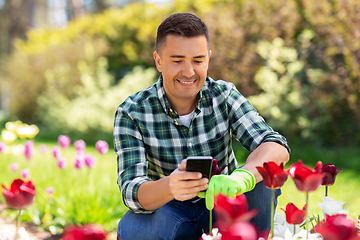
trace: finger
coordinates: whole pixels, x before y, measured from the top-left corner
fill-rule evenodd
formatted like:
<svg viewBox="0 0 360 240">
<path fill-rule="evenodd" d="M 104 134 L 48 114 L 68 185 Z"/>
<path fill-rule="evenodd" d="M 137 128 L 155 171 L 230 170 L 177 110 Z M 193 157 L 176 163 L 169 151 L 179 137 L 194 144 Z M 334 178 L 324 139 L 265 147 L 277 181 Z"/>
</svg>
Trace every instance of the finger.
<svg viewBox="0 0 360 240">
<path fill-rule="evenodd" d="M 174 198 L 179 201 L 185 201 L 193 198 L 197 196 L 196 193 L 192 193 L 194 194 L 180 194 L 174 195 Z"/>
<path fill-rule="evenodd" d="M 202 191 L 206 189 L 207 187 L 207 185 L 202 185 L 194 187 L 184 187 L 184 185 L 180 186 L 172 186 L 171 189 L 173 195 L 175 199 L 179 200 L 190 199 L 198 195 L 200 191 Z"/>
<path fill-rule="evenodd" d="M 195 172 L 180 171 L 177 169 L 171 173 L 170 176 L 172 180 L 182 181 L 191 180 L 197 180 L 201 179 L 201 173 Z"/>
<path fill-rule="evenodd" d="M 183 173 L 182 171 L 181 177 L 185 180 L 198 180 L 202 179 L 204 180 L 208 178 L 202 178 L 202 177 L 201 173 L 197 172 L 190 172 L 184 171 Z"/>
<path fill-rule="evenodd" d="M 181 171 L 185 171 L 186 169 L 186 165 L 187 159 L 183 159 L 181 162 L 180 166 L 177 168 Z"/>
<path fill-rule="evenodd" d="M 176 194 L 191 193 L 191 194 L 194 193 L 197 195 L 200 191 L 206 190 L 208 186 L 207 183 L 207 179 L 203 178 L 204 179 L 194 180 L 188 180 L 184 181 L 178 180 L 170 180 L 169 185 L 169 186 L 171 190 L 174 195 Z"/>
</svg>

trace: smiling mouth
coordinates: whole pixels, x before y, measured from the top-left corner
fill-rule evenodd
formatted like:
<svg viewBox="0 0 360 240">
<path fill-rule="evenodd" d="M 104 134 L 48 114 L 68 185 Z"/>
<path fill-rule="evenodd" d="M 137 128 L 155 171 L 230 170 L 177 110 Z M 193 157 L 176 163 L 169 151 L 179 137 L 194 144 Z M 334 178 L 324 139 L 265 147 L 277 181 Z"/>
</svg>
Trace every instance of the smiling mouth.
<svg viewBox="0 0 360 240">
<path fill-rule="evenodd" d="M 197 80 L 189 81 L 191 82 L 187 81 L 184 81 L 178 80 L 179 82 L 185 84 L 189 85 L 195 82 Z"/>
</svg>

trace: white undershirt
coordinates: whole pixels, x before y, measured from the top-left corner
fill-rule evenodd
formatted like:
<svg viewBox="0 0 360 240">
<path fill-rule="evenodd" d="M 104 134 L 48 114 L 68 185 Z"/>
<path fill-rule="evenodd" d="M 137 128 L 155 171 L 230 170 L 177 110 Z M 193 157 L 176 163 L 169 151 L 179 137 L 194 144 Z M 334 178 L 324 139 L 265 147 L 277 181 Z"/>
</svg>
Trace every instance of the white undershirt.
<svg viewBox="0 0 360 240">
<path fill-rule="evenodd" d="M 194 114 L 195 108 L 192 112 L 186 115 L 179 116 L 179 121 L 185 126 L 189 128 L 193 114 Z"/>
</svg>

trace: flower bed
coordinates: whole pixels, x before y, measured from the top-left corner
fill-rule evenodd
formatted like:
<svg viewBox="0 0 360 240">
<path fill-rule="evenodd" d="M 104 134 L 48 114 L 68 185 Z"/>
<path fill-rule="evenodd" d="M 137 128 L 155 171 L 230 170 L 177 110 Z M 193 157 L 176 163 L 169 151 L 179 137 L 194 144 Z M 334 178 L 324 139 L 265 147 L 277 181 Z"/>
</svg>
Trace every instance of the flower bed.
<svg viewBox="0 0 360 240">
<path fill-rule="evenodd" d="M 218 220 L 215 224 L 217 228 L 210 234 L 203 234 L 202 239 L 206 240 L 215 239 L 230 240 L 237 239 L 258 240 L 262 239 L 283 240 L 308 239 L 339 240 L 360 240 L 360 227 L 357 221 L 347 216 L 349 211 L 343 209 L 344 203 L 335 200 L 327 196 L 329 186 L 333 185 L 337 176 L 342 170 L 331 164 L 322 165 L 320 161 L 317 163 L 315 169 L 311 169 L 300 161 L 290 166 L 289 170 L 284 170 L 283 164 L 279 166 L 272 162 L 266 163 L 261 167 L 257 167 L 258 171 L 263 177 L 265 186 L 273 190 L 282 186 L 287 180 L 288 176 L 293 179 L 296 187 L 299 191 L 304 192 L 306 199 L 305 205 L 298 208 L 292 203 L 286 204 L 286 209 L 282 209 L 285 213 L 286 218 L 280 214 L 276 213 L 271 224 L 271 228 L 269 232 L 261 233 L 257 232 L 255 227 L 249 221 L 253 213 L 247 209 L 247 201 L 243 194 L 238 196 L 234 199 L 230 199 L 223 196 L 217 196 L 214 210 Z M 308 213 L 308 204 L 309 195 L 321 185 L 325 186 L 326 190 L 323 202 L 317 202 L 324 216 L 310 217 Z"/>
</svg>

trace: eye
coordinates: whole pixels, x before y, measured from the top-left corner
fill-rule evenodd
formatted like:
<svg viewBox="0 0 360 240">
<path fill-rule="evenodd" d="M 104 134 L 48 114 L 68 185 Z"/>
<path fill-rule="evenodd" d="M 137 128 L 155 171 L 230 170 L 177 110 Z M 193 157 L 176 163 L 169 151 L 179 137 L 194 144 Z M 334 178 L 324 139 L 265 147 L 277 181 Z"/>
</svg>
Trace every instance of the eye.
<svg viewBox="0 0 360 240">
<path fill-rule="evenodd" d="M 181 63 L 181 60 L 175 60 L 177 61 L 172 61 L 175 63 Z"/>
<path fill-rule="evenodd" d="M 203 62 L 204 61 L 196 61 L 194 62 L 199 64 Z"/>
</svg>

